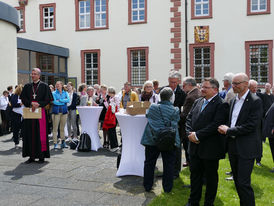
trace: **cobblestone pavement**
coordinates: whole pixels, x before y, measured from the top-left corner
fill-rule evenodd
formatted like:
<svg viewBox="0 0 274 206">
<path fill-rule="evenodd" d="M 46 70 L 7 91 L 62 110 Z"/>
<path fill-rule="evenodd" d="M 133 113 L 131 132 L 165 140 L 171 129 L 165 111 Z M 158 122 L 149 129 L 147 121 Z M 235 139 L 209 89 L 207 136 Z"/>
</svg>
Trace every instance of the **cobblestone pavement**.
<svg viewBox="0 0 274 206">
<path fill-rule="evenodd" d="M 143 177 L 129 176 L 119 178 L 116 176 L 116 163 L 117 153 L 113 153 L 105 149 L 101 149 L 97 152 L 93 152 L 81 153 L 74 150 L 66 149 L 54 151 L 51 141 L 51 158 L 46 160 L 44 164 L 33 163 L 29 164 L 23 163 L 29 158 L 22 158 L 21 147 L 18 149 L 14 148 L 14 144 L 11 140 L 12 134 L 0 137 L 0 205 L 7 206 L 24 205 L 31 206 L 52 206 L 70 206 L 74 205 L 81 206 L 87 205 L 92 206 L 136 206 L 147 205 L 155 196 L 160 194 L 162 189 L 161 184 L 161 180 L 156 179 L 153 192 L 148 193 L 144 191 L 142 184 Z M 159 159 L 157 165 L 160 171 L 163 165 Z"/>
</svg>

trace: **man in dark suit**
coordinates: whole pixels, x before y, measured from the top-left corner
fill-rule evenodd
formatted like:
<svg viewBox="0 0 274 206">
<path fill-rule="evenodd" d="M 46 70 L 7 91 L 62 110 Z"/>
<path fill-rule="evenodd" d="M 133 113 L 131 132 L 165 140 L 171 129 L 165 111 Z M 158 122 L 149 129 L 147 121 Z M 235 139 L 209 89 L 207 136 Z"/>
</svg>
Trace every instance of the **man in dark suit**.
<svg viewBox="0 0 274 206">
<path fill-rule="evenodd" d="M 222 99 L 218 94 L 219 88 L 219 84 L 217 80 L 213 78 L 208 78 L 203 81 L 201 92 L 203 97 L 198 99 L 195 101 L 186 121 L 186 132 L 190 142 L 189 146 L 191 181 L 191 192 L 187 206 L 199 206 L 202 191 L 203 179 L 204 177 L 206 181 L 206 189 L 204 205 L 209 206 L 213 206 L 217 191 L 218 185 L 218 175 L 219 159 L 224 158 L 225 156 L 225 137 L 219 134 L 217 130 L 220 123 L 224 123 L 227 121 L 228 103 L 223 103 Z"/>
<path fill-rule="evenodd" d="M 263 135 L 264 137 L 268 137 L 273 160 L 274 162 L 274 102 L 272 105 L 266 113 L 265 122 L 264 120 Z M 274 172 L 274 168 L 272 168 L 271 172 Z"/>
<path fill-rule="evenodd" d="M 274 101 L 274 95 L 272 94 L 271 93 L 271 85 L 270 83 L 266 83 L 265 86 L 265 91 L 266 92 L 262 93 L 263 106 L 264 112 L 264 117 L 266 113 L 269 109 Z"/>
<path fill-rule="evenodd" d="M 228 125 L 220 125 L 218 129 L 219 132 L 228 136 L 228 149 L 229 159 L 234 179 L 235 186 L 240 199 L 240 206 L 255 206 L 255 201 L 254 192 L 251 186 L 251 174 L 253 169 L 255 158 L 259 156 L 260 147 L 258 143 L 260 122 L 263 114 L 262 101 L 259 97 L 251 93 L 248 88 L 248 83 L 249 79 L 245 73 L 239 73 L 234 76 L 232 83 L 234 92 L 238 95 L 231 101 L 230 108 Z"/>
<path fill-rule="evenodd" d="M 176 107 L 178 107 L 180 112 L 181 112 L 181 107 L 183 106 L 186 96 L 185 92 L 180 88 L 179 83 L 179 82 L 181 78 L 181 74 L 177 71 L 175 70 L 171 70 L 169 73 L 169 80 L 168 78 L 169 85 L 168 85 L 173 91 L 175 95 L 175 97 L 173 105 Z M 181 166 L 182 150 L 181 145 L 180 143 L 180 148 L 177 148 L 176 146 L 176 151 L 175 156 L 176 154 L 175 164 L 174 175 L 174 179 L 178 177 L 181 170 Z M 182 138 L 180 134 L 180 137 L 182 143 Z M 179 125 L 179 132 L 180 130 L 180 123 Z"/>
<path fill-rule="evenodd" d="M 180 124 L 183 147 L 185 151 L 185 155 L 186 161 L 187 162 L 183 163 L 183 167 L 185 167 L 189 166 L 190 161 L 188 152 L 188 148 L 189 142 L 187 134 L 186 136 L 186 132 L 185 125 L 187 116 L 189 113 L 195 100 L 201 97 L 201 93 L 199 89 L 198 89 L 196 85 L 197 85 L 196 80 L 192 77 L 187 77 L 183 79 L 183 91 L 187 93 L 187 94 L 183 107 L 183 111 L 182 111 L 180 116 L 181 118 Z"/>
</svg>

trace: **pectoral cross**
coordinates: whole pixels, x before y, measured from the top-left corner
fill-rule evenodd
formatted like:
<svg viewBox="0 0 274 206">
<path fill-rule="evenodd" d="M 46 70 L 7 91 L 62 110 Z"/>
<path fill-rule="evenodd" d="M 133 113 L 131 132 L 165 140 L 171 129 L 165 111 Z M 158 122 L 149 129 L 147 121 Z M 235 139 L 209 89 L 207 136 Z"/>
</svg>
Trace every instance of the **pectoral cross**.
<svg viewBox="0 0 274 206">
<path fill-rule="evenodd" d="M 33 99 L 36 99 L 37 94 L 36 96 L 35 92 L 33 95 Z"/>
</svg>

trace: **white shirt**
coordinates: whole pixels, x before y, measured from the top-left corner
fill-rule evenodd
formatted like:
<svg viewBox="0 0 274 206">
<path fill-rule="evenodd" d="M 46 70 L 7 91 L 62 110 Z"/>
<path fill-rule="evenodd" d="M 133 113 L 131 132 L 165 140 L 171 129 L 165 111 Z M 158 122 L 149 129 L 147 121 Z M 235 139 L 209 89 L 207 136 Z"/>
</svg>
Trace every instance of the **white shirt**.
<svg viewBox="0 0 274 206">
<path fill-rule="evenodd" d="M 3 94 L 0 98 L 0 110 L 6 110 L 8 103 L 8 97 L 5 97 Z"/>
<path fill-rule="evenodd" d="M 235 127 L 238 117 L 244 102 L 249 91 L 248 89 L 245 94 L 244 94 L 239 100 L 238 95 L 237 93 L 236 99 L 233 110 L 232 115 L 230 128 Z"/>
<path fill-rule="evenodd" d="M 67 104 L 67 106 L 70 106 L 72 102 L 73 96 L 73 91 L 70 93 L 68 92 L 70 100 Z"/>
</svg>

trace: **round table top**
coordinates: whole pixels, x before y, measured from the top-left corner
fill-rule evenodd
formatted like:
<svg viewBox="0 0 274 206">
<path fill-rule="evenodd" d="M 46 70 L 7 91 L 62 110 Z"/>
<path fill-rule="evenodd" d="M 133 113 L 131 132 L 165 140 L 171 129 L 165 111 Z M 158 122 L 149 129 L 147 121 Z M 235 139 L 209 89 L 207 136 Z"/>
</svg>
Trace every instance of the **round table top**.
<svg viewBox="0 0 274 206">
<path fill-rule="evenodd" d="M 101 109 L 104 107 L 102 106 L 78 106 L 75 108 L 80 109 Z"/>
<path fill-rule="evenodd" d="M 130 115 L 126 113 L 125 114 L 122 110 L 122 112 L 118 112 L 114 114 L 117 116 L 126 117 L 146 117 L 145 114 L 134 115 Z"/>
</svg>

